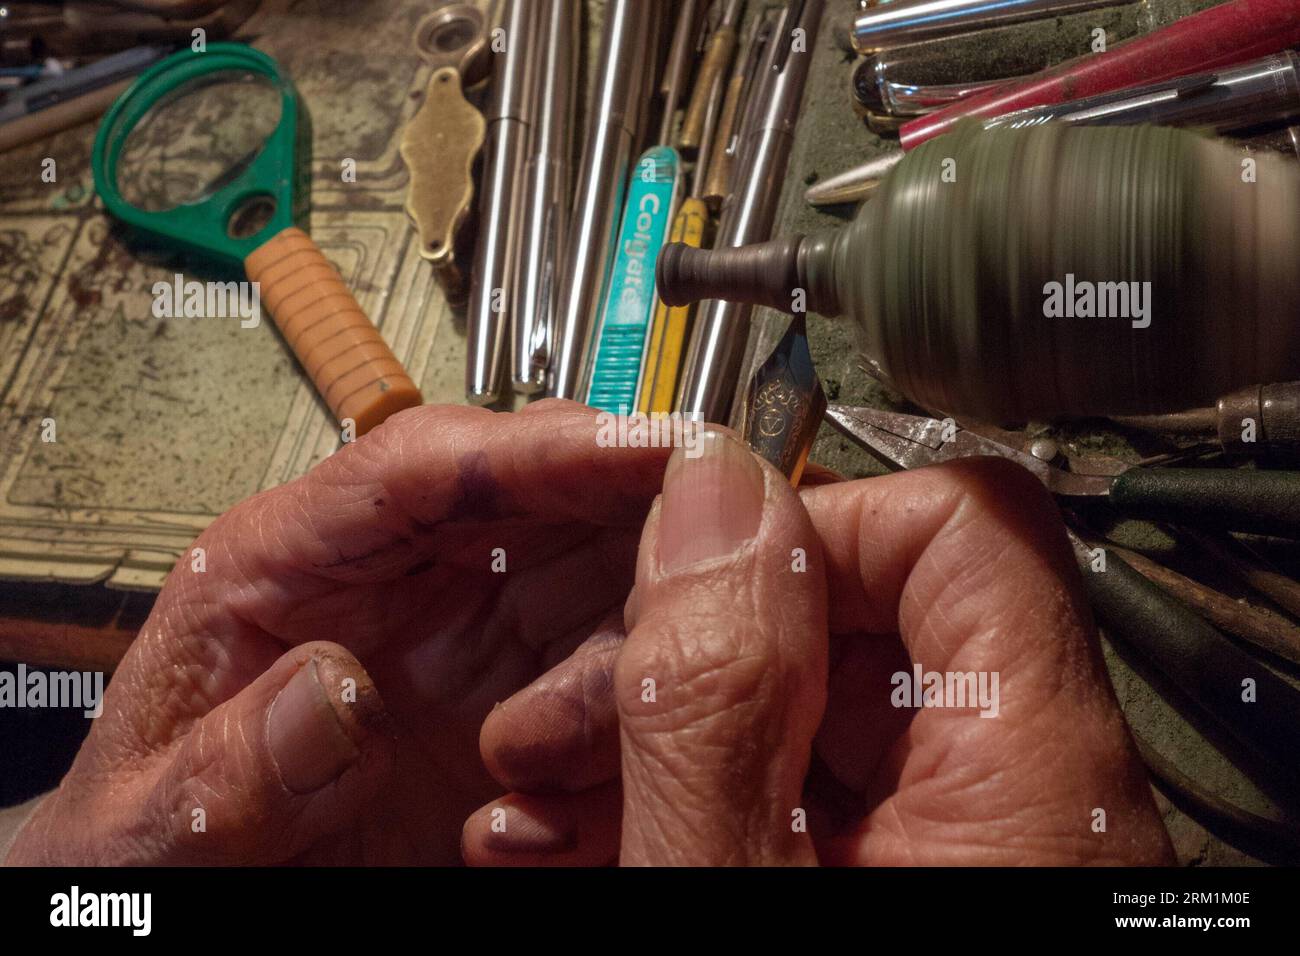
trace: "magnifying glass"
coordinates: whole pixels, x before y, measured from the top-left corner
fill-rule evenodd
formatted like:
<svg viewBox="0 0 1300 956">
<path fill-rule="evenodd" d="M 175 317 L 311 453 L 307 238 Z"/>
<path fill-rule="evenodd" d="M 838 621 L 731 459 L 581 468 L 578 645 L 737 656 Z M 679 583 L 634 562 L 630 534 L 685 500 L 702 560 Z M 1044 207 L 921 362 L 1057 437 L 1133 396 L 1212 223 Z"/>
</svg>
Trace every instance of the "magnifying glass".
<svg viewBox="0 0 1300 956">
<path fill-rule="evenodd" d="M 300 134 L 306 120 L 293 85 L 268 55 L 240 43 L 211 43 L 204 52 L 182 51 L 152 66 L 113 104 L 97 132 L 91 161 L 96 189 L 110 214 L 144 237 L 243 273 L 260 288 L 260 300 L 338 421 L 351 419 L 359 436 L 398 410 L 423 403 L 418 389 L 318 247 L 294 222 L 306 213 L 308 163 L 299 162 Z"/>
</svg>

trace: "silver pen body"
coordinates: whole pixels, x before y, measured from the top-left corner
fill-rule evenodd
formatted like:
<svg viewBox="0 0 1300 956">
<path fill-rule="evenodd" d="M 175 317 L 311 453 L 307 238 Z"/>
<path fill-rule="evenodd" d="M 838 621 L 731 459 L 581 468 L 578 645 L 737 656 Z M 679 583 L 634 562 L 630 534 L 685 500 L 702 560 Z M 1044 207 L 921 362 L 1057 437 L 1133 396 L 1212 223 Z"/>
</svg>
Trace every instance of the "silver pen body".
<svg viewBox="0 0 1300 956">
<path fill-rule="evenodd" d="M 853 48 L 859 53 L 867 54 L 925 40 L 947 37 L 991 27 L 1007 25 L 1033 19 L 1056 16 L 1129 3 L 1136 0 L 899 0 L 859 13 L 850 31 Z"/>
<path fill-rule="evenodd" d="M 495 33 L 489 40 L 496 58 L 491 99 L 487 116 L 479 232 L 466 322 L 467 344 L 466 397 L 471 404 L 489 405 L 501 397 L 504 345 L 510 322 L 510 295 L 520 236 L 520 214 L 532 98 L 529 89 L 528 51 L 535 45 L 536 0 L 504 0 L 501 25 L 503 33 Z"/>
<path fill-rule="evenodd" d="M 985 128 L 1029 128 L 1048 122 L 1070 125 L 1133 125 L 1141 123 L 1205 128 L 1219 134 L 1284 121 L 1300 115 L 1300 56 L 1289 50 L 1256 61 L 1205 74 L 1181 77 L 1085 98 L 1023 109 L 982 120 Z M 815 206 L 861 201 L 869 196 L 884 177 L 904 158 L 904 152 L 890 152 L 819 182 L 806 191 L 805 200 Z"/>
<path fill-rule="evenodd" d="M 798 24 L 788 22 L 792 7 L 787 7 L 759 67 L 761 80 L 749 101 L 738 144 L 734 188 L 723 204 L 716 247 L 738 246 L 769 240 L 783 184 L 797 117 L 824 8 L 824 0 L 805 0 Z M 700 305 L 684 362 L 676 410 L 711 422 L 727 424 L 749 335 L 752 305 L 710 299 Z M 796 26 L 801 29 L 805 52 L 790 52 Z"/>
<path fill-rule="evenodd" d="M 986 128 L 1004 127 L 1019 128 L 1053 122 L 1075 125 L 1133 125 L 1141 123 L 1199 128 L 1221 133 L 1281 122 L 1300 115 L 1300 56 L 1288 49 L 1262 59 L 1200 75 L 1180 77 L 1140 87 L 1128 88 L 1073 101 L 1016 111 L 983 121 Z"/>
<path fill-rule="evenodd" d="M 638 125 L 639 101 L 646 88 L 652 16 L 657 5 L 645 0 L 611 0 L 607 3 L 599 60 L 593 79 L 593 102 L 567 240 L 556 318 L 556 343 L 547 379 L 547 395 L 578 400 L 584 394 L 592 335 L 609 267 L 617 220 L 620 214 Z"/>
<path fill-rule="evenodd" d="M 538 0 L 540 7 L 536 38 L 540 48 L 532 55 L 530 87 L 534 98 L 532 129 L 525 168 L 520 247 L 511 306 L 512 328 L 511 379 L 516 392 L 531 394 L 542 389 L 554 346 L 556 310 L 569 216 L 572 179 L 571 160 L 577 81 L 581 0 Z"/>
</svg>

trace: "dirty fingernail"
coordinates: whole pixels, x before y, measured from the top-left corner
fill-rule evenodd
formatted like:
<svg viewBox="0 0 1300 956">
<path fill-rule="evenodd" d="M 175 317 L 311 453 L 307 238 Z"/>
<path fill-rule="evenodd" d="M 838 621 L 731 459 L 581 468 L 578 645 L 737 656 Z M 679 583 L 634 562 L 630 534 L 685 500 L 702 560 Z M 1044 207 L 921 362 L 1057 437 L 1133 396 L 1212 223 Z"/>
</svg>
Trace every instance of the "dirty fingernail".
<svg viewBox="0 0 1300 956">
<path fill-rule="evenodd" d="M 283 783 L 293 792 L 303 794 L 314 792 L 337 778 L 355 762 L 360 752 L 343 727 L 338 716 L 328 700 L 319 679 L 317 662 L 314 658 L 302 666 L 279 693 L 273 702 L 267 720 L 268 746 Z"/>
</svg>

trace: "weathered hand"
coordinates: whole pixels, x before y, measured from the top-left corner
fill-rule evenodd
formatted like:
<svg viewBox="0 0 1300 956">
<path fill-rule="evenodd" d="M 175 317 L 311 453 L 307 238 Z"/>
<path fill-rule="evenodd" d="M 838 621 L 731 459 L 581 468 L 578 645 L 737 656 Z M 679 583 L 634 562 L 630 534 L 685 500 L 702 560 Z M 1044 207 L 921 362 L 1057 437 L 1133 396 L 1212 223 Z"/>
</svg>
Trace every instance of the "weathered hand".
<svg viewBox="0 0 1300 956">
<path fill-rule="evenodd" d="M 629 594 L 640 527 L 660 484 L 668 450 L 598 448 L 596 412 L 571 403 L 541 402 L 514 416 L 454 406 L 406 411 L 290 484 L 255 496 L 220 518 L 198 540 L 206 570 L 193 571 L 194 558 L 181 561 L 107 689 L 105 707 L 61 787 L 45 799 L 16 839 L 9 863 L 458 863 L 461 826 L 467 814 L 499 790 L 483 769 L 477 747 L 480 727 L 490 708 L 572 651 Z"/>
<path fill-rule="evenodd" d="M 590 644 L 492 713 L 482 730 L 484 760 L 512 794 L 481 809 L 465 825 L 465 854 L 473 863 L 623 863 L 1057 864 L 1169 862 L 1171 850 L 1104 670 L 1099 645 L 1055 505 L 1030 475 L 1001 460 L 966 461 L 878 479 L 810 488 L 797 497 L 776 472 L 721 435 L 698 462 L 674 457 L 643 537 L 625 644 L 613 632 Z M 927 673 L 984 675 L 986 693 L 997 674 L 996 710 L 894 706 L 915 661 Z"/>
</svg>

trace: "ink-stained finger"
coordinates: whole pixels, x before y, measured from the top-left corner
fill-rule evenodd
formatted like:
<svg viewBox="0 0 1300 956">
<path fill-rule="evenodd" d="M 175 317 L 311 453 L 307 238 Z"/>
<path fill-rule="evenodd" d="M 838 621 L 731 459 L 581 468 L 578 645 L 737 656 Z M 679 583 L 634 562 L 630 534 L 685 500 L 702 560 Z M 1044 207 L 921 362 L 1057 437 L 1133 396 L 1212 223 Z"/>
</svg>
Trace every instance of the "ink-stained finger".
<svg viewBox="0 0 1300 956">
<path fill-rule="evenodd" d="M 466 821 L 462 835 L 462 855 L 471 866 L 602 866 L 616 862 L 618 855 L 622 798 L 619 785 L 617 781 L 579 793 L 548 796 L 508 794 L 478 810 Z"/>
<path fill-rule="evenodd" d="M 619 750 L 617 706 L 613 694 L 613 666 L 625 638 L 620 611 L 606 620 L 574 653 L 494 709 L 485 720 L 480 737 L 480 748 L 486 767 L 501 785 L 521 793 L 576 792 L 618 778 Z"/>
</svg>

